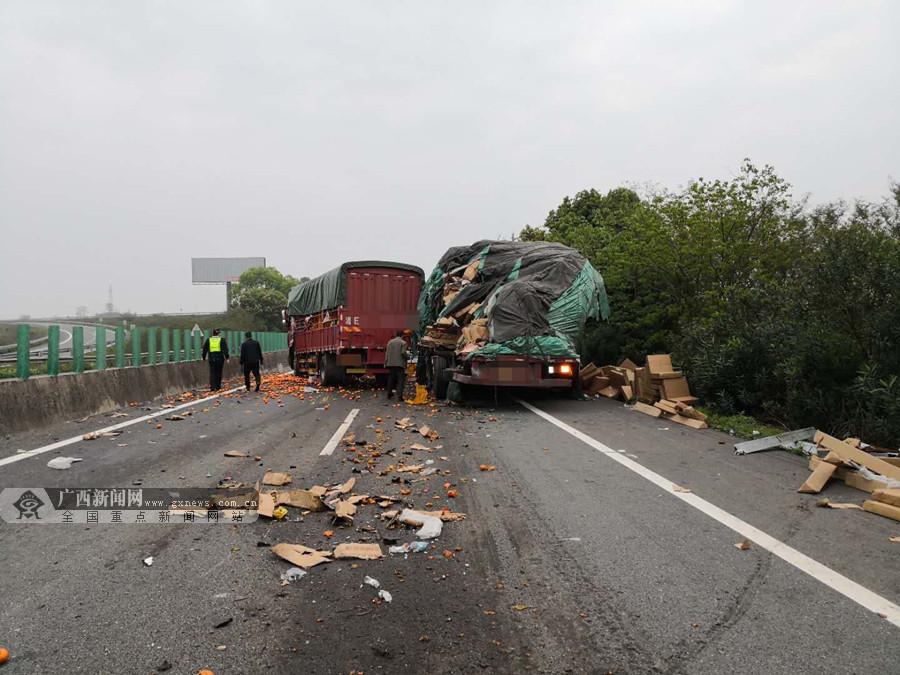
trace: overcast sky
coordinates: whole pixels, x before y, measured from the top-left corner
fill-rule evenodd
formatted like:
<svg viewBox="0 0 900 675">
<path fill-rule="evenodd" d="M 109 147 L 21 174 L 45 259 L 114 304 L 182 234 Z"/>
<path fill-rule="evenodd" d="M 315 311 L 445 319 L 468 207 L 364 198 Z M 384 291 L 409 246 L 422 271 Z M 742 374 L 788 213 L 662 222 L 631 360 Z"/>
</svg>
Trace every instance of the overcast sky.
<svg viewBox="0 0 900 675">
<path fill-rule="evenodd" d="M 191 286 L 190 257 L 260 255 L 286 274 L 313 276 L 345 260 L 375 258 L 411 262 L 429 270 L 447 247 L 509 234 L 543 219 L 563 196 L 591 186 L 604 191 L 628 182 L 677 188 L 693 177 L 731 177 L 745 156 L 769 164 L 814 202 L 885 195 L 889 177 L 900 178 L 900 3 L 895 1 L 809 2 L 633 2 L 288 2 L 0 1 L 0 318 L 102 309 L 111 283 L 118 309 L 141 312 L 210 311 L 224 307 L 224 288 Z"/>
</svg>

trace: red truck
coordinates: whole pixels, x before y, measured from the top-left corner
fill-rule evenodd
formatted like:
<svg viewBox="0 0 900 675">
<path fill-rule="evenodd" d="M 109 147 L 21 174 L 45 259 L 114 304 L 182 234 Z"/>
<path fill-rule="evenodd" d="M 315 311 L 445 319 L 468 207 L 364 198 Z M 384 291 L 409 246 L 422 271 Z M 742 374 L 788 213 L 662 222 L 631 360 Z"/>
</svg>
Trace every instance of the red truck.
<svg viewBox="0 0 900 675">
<path fill-rule="evenodd" d="M 387 372 L 384 363 L 387 342 L 399 331 L 415 329 L 418 323 L 417 304 L 425 273 L 418 267 L 402 263 L 379 261 L 347 262 L 320 276 L 297 285 L 291 290 L 283 317 L 288 333 L 289 358 L 295 373 L 316 371 L 322 384 L 337 385 L 344 383 L 349 375 L 385 376 Z"/>
</svg>

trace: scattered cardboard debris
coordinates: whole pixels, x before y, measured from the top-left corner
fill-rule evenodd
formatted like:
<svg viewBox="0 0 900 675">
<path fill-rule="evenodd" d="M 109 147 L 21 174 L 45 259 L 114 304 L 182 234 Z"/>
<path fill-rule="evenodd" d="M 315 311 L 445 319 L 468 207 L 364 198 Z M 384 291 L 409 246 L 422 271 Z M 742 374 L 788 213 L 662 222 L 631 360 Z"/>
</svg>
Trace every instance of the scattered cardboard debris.
<svg viewBox="0 0 900 675">
<path fill-rule="evenodd" d="M 251 456 L 244 452 L 235 450 L 231 450 L 224 453 L 224 457 L 239 458 L 248 458 Z"/>
<path fill-rule="evenodd" d="M 887 504 L 900 507 L 900 489 L 894 488 L 885 488 L 873 491 L 872 496 L 873 500 Z"/>
<path fill-rule="evenodd" d="M 686 493 L 691 493 L 692 491 L 690 488 L 676 484 L 673 484 L 673 489 L 675 492 Z"/>
<path fill-rule="evenodd" d="M 337 546 L 334 551 L 334 559 L 350 559 L 373 560 L 378 559 L 384 556 L 379 544 L 375 543 L 344 543 Z"/>
<path fill-rule="evenodd" d="M 837 467 L 833 464 L 826 462 L 821 462 L 798 490 L 798 492 L 805 493 L 810 493 L 814 494 L 819 493 L 835 472 Z"/>
<path fill-rule="evenodd" d="M 353 517 L 357 511 L 357 506 L 347 501 L 339 500 L 334 504 L 334 513 L 336 518 L 347 520 L 352 523 L 353 521 Z"/>
<path fill-rule="evenodd" d="M 285 472 L 281 472 L 269 471 L 267 470 L 261 482 L 265 485 L 278 486 L 289 484 L 293 481 L 291 475 Z"/>
<path fill-rule="evenodd" d="M 258 498 L 258 515 L 274 519 L 274 511 L 276 507 L 275 497 L 275 493 L 260 492 Z"/>
<path fill-rule="evenodd" d="M 280 543 L 271 547 L 272 552 L 281 558 L 303 569 L 307 569 L 323 563 L 332 562 L 331 556 L 331 552 L 315 550 L 299 544 Z"/>
<path fill-rule="evenodd" d="M 896 521 L 900 521 L 900 506 L 896 506 L 873 500 L 866 500 L 863 504 L 863 509 L 869 512 L 877 514 Z"/>
<path fill-rule="evenodd" d="M 638 401 L 633 406 L 633 410 L 634 410 L 653 417 L 659 417 L 663 415 L 663 411 L 655 406 L 651 405 Z"/>
<path fill-rule="evenodd" d="M 833 502 L 826 498 L 817 501 L 817 506 L 824 508 L 828 508 L 840 510 L 862 510 L 862 506 L 852 503 Z"/>
<path fill-rule="evenodd" d="M 740 550 L 749 550 L 751 547 L 751 543 L 748 539 L 744 539 L 739 542 L 733 545 Z"/>
<path fill-rule="evenodd" d="M 320 497 L 307 490 L 296 489 L 277 492 L 276 503 L 291 506 L 305 510 L 314 511 L 324 511 L 326 508 Z"/>
<path fill-rule="evenodd" d="M 340 494 L 347 494 L 352 490 L 356 483 L 356 478 L 351 476 L 347 481 L 336 488 L 336 491 Z"/>
</svg>

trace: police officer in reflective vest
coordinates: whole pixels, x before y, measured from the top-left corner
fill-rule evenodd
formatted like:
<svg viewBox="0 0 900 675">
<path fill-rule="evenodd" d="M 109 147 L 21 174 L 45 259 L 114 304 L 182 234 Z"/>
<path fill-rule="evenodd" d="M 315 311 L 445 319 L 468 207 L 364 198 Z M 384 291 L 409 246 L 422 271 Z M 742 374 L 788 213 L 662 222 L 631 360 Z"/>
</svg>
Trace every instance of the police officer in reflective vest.
<svg viewBox="0 0 900 675">
<path fill-rule="evenodd" d="M 208 355 L 210 378 L 210 390 L 215 391 L 221 389 L 222 375 L 224 364 L 229 358 L 229 352 L 226 340 L 221 337 L 219 329 L 214 329 L 211 336 L 202 344 L 202 357 L 205 361 Z"/>
</svg>

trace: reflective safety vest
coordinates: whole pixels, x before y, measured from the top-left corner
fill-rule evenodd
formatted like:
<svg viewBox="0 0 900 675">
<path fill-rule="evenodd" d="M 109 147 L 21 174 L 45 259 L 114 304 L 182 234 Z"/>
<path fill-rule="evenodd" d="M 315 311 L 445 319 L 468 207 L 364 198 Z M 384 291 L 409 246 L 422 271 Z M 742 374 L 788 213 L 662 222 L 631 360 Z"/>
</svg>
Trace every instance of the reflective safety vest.
<svg viewBox="0 0 900 675">
<path fill-rule="evenodd" d="M 221 342 L 222 338 L 218 336 L 211 336 L 209 339 L 209 353 L 216 353 L 221 352 Z"/>
</svg>

